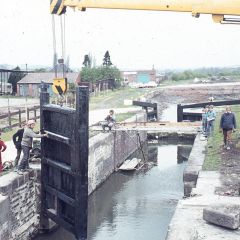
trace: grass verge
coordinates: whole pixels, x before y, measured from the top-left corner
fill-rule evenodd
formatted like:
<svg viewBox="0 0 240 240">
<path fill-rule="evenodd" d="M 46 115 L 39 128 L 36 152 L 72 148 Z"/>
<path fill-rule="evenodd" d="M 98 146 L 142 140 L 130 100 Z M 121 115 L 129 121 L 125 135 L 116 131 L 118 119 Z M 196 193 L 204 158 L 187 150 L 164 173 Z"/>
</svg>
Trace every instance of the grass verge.
<svg viewBox="0 0 240 240">
<path fill-rule="evenodd" d="M 118 89 L 113 91 L 109 91 L 104 93 L 97 96 L 94 96 L 90 98 L 90 110 L 101 109 L 111 108 L 115 108 L 130 107 L 124 105 L 124 100 L 126 99 L 133 100 L 142 96 L 146 93 L 147 93 L 153 90 L 152 89 L 136 88 L 131 88 L 125 87 L 127 88 Z"/>
<path fill-rule="evenodd" d="M 223 112 L 218 112 L 217 117 L 215 121 L 215 126 L 213 135 L 209 137 L 207 146 L 207 150 L 204 163 L 203 166 L 203 170 L 208 171 L 218 171 L 220 167 L 222 155 L 221 154 L 221 147 L 223 144 L 223 135 L 219 130 L 219 125 L 221 116 Z M 235 114 L 237 122 L 237 127 L 239 127 L 240 125 L 240 106 L 234 106 L 233 105 L 232 110 Z M 232 139 L 234 143 L 236 139 L 237 139 L 239 134 L 238 131 L 232 134 Z"/>
</svg>

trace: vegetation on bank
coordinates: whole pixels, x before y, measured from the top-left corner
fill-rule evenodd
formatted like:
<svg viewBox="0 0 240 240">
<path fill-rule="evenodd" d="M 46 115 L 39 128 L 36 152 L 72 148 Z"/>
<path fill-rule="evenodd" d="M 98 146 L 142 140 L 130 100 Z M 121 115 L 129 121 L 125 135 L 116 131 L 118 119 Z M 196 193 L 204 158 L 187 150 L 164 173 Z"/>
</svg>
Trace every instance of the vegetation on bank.
<svg viewBox="0 0 240 240">
<path fill-rule="evenodd" d="M 221 159 L 224 155 L 224 151 L 222 147 L 223 145 L 223 135 L 219 130 L 219 125 L 221 116 L 223 112 L 219 111 L 217 114 L 217 117 L 215 121 L 215 126 L 213 135 L 209 137 L 209 139 L 207 145 L 207 149 L 204 163 L 203 168 L 203 170 L 208 171 L 218 171 L 220 167 L 221 163 Z M 240 125 L 240 106 L 233 106 L 232 109 L 236 116 L 237 124 L 237 129 L 239 129 Z M 236 140 L 239 136 L 239 130 L 238 130 L 232 134 L 232 138 L 233 142 L 236 142 Z M 235 147 L 240 148 L 238 145 Z M 224 108 L 221 109 L 224 111 Z"/>
<path fill-rule="evenodd" d="M 214 68 L 202 68 L 190 70 L 176 71 L 169 71 L 168 73 L 169 77 L 168 79 L 176 82 L 177 81 L 188 80 L 196 78 L 217 78 L 226 77 L 239 78 L 240 76 L 240 67 L 230 67 L 220 68 L 216 67 Z"/>
<path fill-rule="evenodd" d="M 140 88 L 133 88 L 126 87 L 115 90 L 106 92 L 105 92 L 96 96 L 92 96 L 90 99 L 90 110 L 114 108 L 118 108 L 129 107 L 129 106 L 124 105 L 124 100 L 132 100 L 140 98 L 145 94 L 151 91 L 152 91 L 152 89 Z"/>
</svg>

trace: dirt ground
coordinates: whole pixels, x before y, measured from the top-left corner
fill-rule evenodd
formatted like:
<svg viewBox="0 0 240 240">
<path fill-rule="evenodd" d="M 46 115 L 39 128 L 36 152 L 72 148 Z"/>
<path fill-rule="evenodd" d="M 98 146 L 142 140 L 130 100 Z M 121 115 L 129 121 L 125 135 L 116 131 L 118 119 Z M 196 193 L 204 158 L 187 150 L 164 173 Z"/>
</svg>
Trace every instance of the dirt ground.
<svg viewBox="0 0 240 240">
<path fill-rule="evenodd" d="M 231 196 L 240 196 L 240 140 L 238 139 L 233 141 L 231 146 L 231 150 L 227 151 L 222 147 L 221 147 L 219 151 L 221 155 L 220 176 L 222 186 L 216 189 L 216 194 L 220 195 Z"/>
</svg>

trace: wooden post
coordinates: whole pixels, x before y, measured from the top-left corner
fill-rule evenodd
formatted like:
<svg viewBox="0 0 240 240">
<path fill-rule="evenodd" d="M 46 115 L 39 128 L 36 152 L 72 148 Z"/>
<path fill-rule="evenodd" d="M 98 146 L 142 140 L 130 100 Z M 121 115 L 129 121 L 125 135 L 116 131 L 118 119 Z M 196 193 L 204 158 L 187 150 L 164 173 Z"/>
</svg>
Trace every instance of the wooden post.
<svg viewBox="0 0 240 240">
<path fill-rule="evenodd" d="M 11 113 L 9 109 L 8 111 L 8 124 L 11 129 Z"/>
<path fill-rule="evenodd" d="M 36 107 L 34 107 L 33 111 L 34 109 L 34 120 L 37 121 L 37 116 Z"/>
<path fill-rule="evenodd" d="M 19 108 L 19 126 L 20 128 L 22 123 L 21 118 L 21 110 Z"/>
<path fill-rule="evenodd" d="M 177 122 L 182 122 L 183 120 L 183 108 L 180 103 L 179 105 L 178 103 L 177 108 Z"/>
<path fill-rule="evenodd" d="M 43 106 L 48 103 L 49 103 L 49 95 L 47 91 L 47 85 L 43 83 L 42 83 L 40 87 L 41 90 L 40 95 L 40 132 L 43 128 L 44 130 L 43 113 Z M 44 201 L 44 203 L 41 203 L 41 207 L 40 224 L 40 229 L 44 231 L 45 230 L 49 230 L 50 226 L 49 219 L 46 217 L 45 212 L 47 208 Z M 43 163 L 41 160 L 41 183 L 43 187 L 43 181 L 44 177 L 46 180 L 47 176 L 46 168 L 43 167 Z M 41 152 L 42 156 L 45 156 L 44 149 L 44 138 L 42 138 L 41 143 Z M 43 188 L 41 188 L 41 199 L 46 199 L 46 191 L 43 190 Z"/>
<path fill-rule="evenodd" d="M 29 119 L 29 108 L 26 108 L 27 112 L 27 122 Z"/>
<path fill-rule="evenodd" d="M 83 86 L 77 88 L 76 95 L 76 107 L 75 130 L 75 145 L 74 149 L 75 153 L 75 158 L 74 165 L 72 165 L 72 170 L 79 174 L 77 184 L 75 191 L 76 200 L 76 204 L 75 211 L 79 214 L 75 216 L 75 235 L 78 240 L 87 240 L 87 226 L 88 192 L 88 153 L 89 143 L 88 145 L 89 137 L 88 121 L 89 117 L 89 88 Z"/>
</svg>

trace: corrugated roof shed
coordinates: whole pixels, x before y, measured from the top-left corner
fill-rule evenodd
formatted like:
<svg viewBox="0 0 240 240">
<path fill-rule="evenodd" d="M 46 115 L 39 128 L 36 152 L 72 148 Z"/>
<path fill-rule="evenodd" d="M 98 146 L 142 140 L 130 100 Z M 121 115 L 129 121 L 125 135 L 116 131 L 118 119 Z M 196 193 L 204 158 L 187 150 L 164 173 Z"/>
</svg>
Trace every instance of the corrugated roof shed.
<svg viewBox="0 0 240 240">
<path fill-rule="evenodd" d="M 40 84 L 42 81 L 49 84 L 53 83 L 53 79 L 55 78 L 55 73 L 51 72 L 43 72 L 39 73 L 29 73 L 18 82 L 18 84 Z M 71 72 L 70 73 L 66 73 L 66 76 L 69 83 L 75 83 L 78 77 L 79 73 Z M 58 77 L 61 78 L 62 76 L 61 72 L 60 74 L 59 72 Z"/>
</svg>

